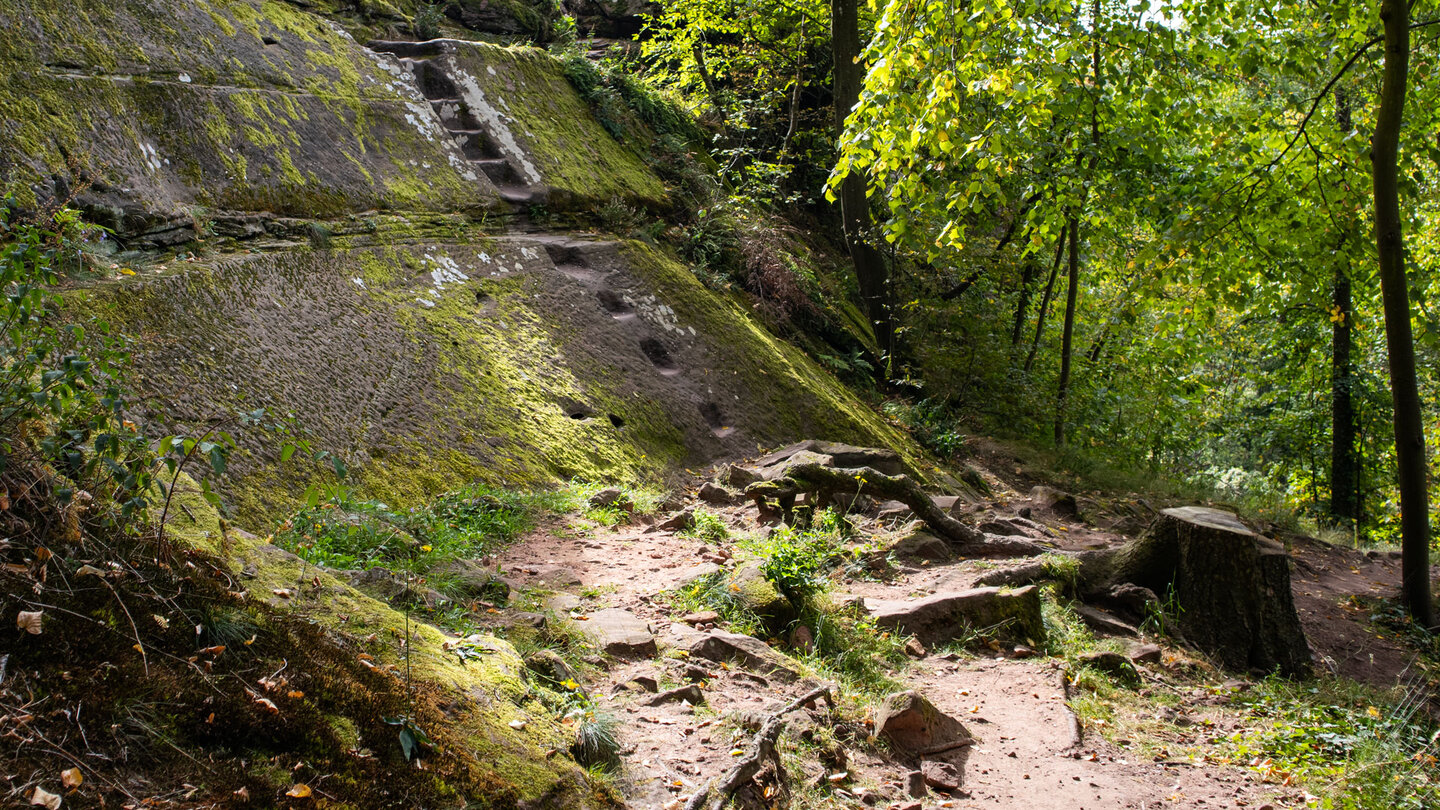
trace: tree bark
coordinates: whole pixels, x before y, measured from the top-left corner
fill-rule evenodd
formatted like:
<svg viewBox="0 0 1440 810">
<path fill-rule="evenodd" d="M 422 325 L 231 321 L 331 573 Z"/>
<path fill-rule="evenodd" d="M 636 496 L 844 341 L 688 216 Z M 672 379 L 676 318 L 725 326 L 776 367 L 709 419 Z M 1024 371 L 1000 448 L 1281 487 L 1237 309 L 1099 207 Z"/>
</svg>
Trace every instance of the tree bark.
<svg viewBox="0 0 1440 810">
<path fill-rule="evenodd" d="M 1434 626 L 1429 579 L 1429 519 L 1427 470 L 1420 399 L 1417 382 L 1398 188 L 1398 157 L 1408 74 L 1409 40 L 1409 12 L 1406 0 L 1381 0 L 1380 14 L 1384 27 L 1384 73 L 1372 143 L 1372 174 L 1375 208 L 1375 225 L 1394 414 L 1394 427 L 1401 509 L 1402 556 L 1402 600 L 1416 622 L 1426 627 Z"/>
<path fill-rule="evenodd" d="M 1353 395 L 1351 285 L 1343 270 L 1337 270 L 1332 289 L 1332 303 L 1334 315 L 1332 321 L 1331 425 L 1330 517 L 1338 524 L 1353 529 L 1357 515 L 1356 504 L 1358 465 L 1356 455 L 1356 431 Z"/>
<path fill-rule="evenodd" d="M 868 240 L 871 224 L 866 178 L 851 171 L 841 182 L 839 197 L 844 234 L 854 267 L 863 305 L 881 352 L 887 362 L 894 354 L 894 325 L 887 265 L 883 256 Z M 834 101 L 835 123 L 837 138 L 843 135 L 846 119 L 858 101 L 863 77 L 863 68 L 858 61 L 860 54 L 858 7 L 857 0 L 831 0 Z"/>
<path fill-rule="evenodd" d="M 1054 288 L 1065 250 L 1068 229 L 1068 225 L 1062 229 L 1057 242 L 1056 251 L 1048 281 L 1044 290 L 1038 313 L 1036 330 L 1027 357 L 1022 369 L 1027 373 L 1031 372 L 1038 350 L 1038 345 L 1042 336 L 1049 306 L 1052 299 Z"/>
<path fill-rule="evenodd" d="M 1169 594 L 1181 611 L 1172 618 L 1188 642 L 1216 657 L 1223 665 L 1235 669 L 1279 670 L 1286 675 L 1302 675 L 1310 672 L 1310 651 L 1293 604 L 1288 555 L 1281 544 L 1255 533 L 1229 513 L 1202 507 L 1186 507 L 1164 510 L 1145 535 L 1117 549 L 1110 558 L 1091 557 L 1082 562 L 1082 592 L 1093 596 L 1123 584 L 1135 584 L 1162 596 Z"/>
<path fill-rule="evenodd" d="M 1072 215 L 1068 227 L 1069 235 L 1068 250 L 1069 272 L 1066 309 L 1063 329 L 1060 376 L 1058 386 L 1054 433 L 1055 444 L 1058 448 L 1065 444 L 1065 429 L 1066 409 L 1070 383 L 1074 323 L 1078 294 L 1079 265 L 1078 236 L 1078 218 Z"/>
</svg>

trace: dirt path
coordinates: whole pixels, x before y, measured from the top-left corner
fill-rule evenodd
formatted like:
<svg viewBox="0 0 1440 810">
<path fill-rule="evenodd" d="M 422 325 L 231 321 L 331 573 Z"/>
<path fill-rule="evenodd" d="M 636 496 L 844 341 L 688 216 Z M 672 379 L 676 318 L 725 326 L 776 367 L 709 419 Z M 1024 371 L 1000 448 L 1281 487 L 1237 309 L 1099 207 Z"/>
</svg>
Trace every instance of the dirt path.
<svg viewBox="0 0 1440 810">
<path fill-rule="evenodd" d="M 977 743 L 952 760 L 964 776 L 960 790 L 914 797 L 907 792 L 909 765 L 886 756 L 883 746 L 848 745 L 846 763 L 825 767 L 813 762 L 793 778 L 819 781 L 839 769 L 845 773 L 819 806 L 910 808 L 1188 808 L 1305 806 L 1305 794 L 1264 781 L 1251 769 L 1168 755 L 1167 744 L 1179 751 L 1219 739 L 1225 723 L 1219 686 L 1174 686 L 1165 666 L 1141 666 L 1149 685 L 1172 690 L 1179 706 L 1168 711 L 1196 718 L 1161 724 L 1148 744 L 1113 744 L 1091 727 L 1078 754 L 1062 755 L 1071 741 L 1071 715 L 1062 692 L 1058 658 L 1019 658 L 1006 648 L 977 655 L 927 655 L 896 676 L 905 685 L 921 692 L 942 711 L 963 722 Z M 701 634 L 678 620 L 656 596 L 695 577 L 733 563 L 721 557 L 736 550 L 644 525 L 605 528 L 573 522 L 540 530 L 499 556 L 498 563 L 521 585 L 555 589 L 579 597 L 566 603 L 579 624 L 601 609 L 627 610 L 648 624 L 660 654 L 608 664 L 592 687 L 621 721 L 618 736 L 623 748 L 622 790 L 633 808 L 674 808 L 707 781 L 726 771 L 751 734 L 733 719 L 759 716 L 805 690 L 808 680 L 795 682 L 676 655 Z M 1295 590 L 1308 631 L 1344 612 L 1337 590 L 1391 578 L 1388 559 L 1368 560 L 1375 570 L 1362 570 L 1363 554 L 1302 550 Z M 993 564 L 967 561 L 904 564 L 889 581 L 836 580 L 835 592 L 878 599 L 909 599 L 968 586 Z M 1061 546 L 1091 547 L 1124 541 L 1122 537 L 1070 519 L 1036 519 Z M 973 521 L 1019 516 L 1029 503 L 1014 492 L 1003 492 L 992 501 L 968 506 Z M 702 682 L 705 704 L 671 703 L 651 707 L 651 689 L 686 683 L 687 679 Z M 750 506 L 708 507 L 730 524 L 732 535 L 765 530 Z M 1317 659 L 1335 661 L 1342 672 L 1360 674 L 1371 652 L 1334 656 L 1337 638 L 1322 637 Z M 1383 656 L 1400 649 L 1371 638 L 1366 649 Z M 883 535 L 897 523 L 870 521 L 862 530 Z M 807 719 L 797 714 L 791 733 L 803 735 Z M 1393 679 L 1395 661 L 1382 661 Z"/>
</svg>

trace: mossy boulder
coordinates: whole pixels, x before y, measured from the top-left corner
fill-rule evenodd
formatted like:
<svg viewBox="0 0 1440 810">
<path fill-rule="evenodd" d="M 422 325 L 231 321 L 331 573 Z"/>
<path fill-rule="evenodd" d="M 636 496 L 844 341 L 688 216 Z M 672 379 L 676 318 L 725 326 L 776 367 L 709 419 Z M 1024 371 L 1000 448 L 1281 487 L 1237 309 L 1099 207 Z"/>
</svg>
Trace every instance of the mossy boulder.
<svg viewBox="0 0 1440 810">
<path fill-rule="evenodd" d="M 208 565 L 215 565 L 258 606 L 256 612 L 292 616 L 346 652 L 348 668 L 364 672 L 371 701 L 383 694 L 411 695 L 411 711 L 445 754 L 432 757 L 440 792 L 479 806 L 596 807 L 610 804 L 591 786 L 574 760 L 553 753 L 568 750 L 572 731 L 535 699 L 533 687 L 525 682 L 527 666 L 509 642 L 484 634 L 454 638 L 354 589 L 340 579 L 251 534 L 229 527 L 199 494 L 199 489 L 188 476 L 182 476 L 175 491 L 179 504 L 167 525 L 167 536 L 180 547 L 205 553 Z M 378 718 L 336 716 L 332 723 L 356 739 L 356 727 L 374 727 Z M 359 740 L 367 746 L 395 745 L 394 731 L 383 726 L 383 738 Z M 318 739 L 311 743 L 314 756 L 330 756 Z M 346 676 L 338 672 L 321 674 L 326 682 Z M 342 759 L 347 752 L 336 749 L 334 756 Z"/>
<path fill-rule="evenodd" d="M 725 587 L 729 595 L 745 610 L 753 614 L 763 622 L 766 631 L 774 635 L 782 635 L 798 615 L 795 607 L 765 576 L 757 562 L 746 562 L 736 567 L 726 578 Z"/>
</svg>

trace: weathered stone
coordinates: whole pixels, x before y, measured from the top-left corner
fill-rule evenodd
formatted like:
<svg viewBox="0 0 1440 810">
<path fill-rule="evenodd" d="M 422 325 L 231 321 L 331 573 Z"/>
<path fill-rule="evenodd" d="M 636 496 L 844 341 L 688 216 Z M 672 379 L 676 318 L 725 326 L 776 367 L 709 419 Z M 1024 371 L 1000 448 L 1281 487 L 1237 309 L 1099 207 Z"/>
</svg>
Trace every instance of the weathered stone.
<svg viewBox="0 0 1440 810">
<path fill-rule="evenodd" d="M 783 469 L 793 463 L 807 463 L 814 462 L 841 468 L 854 468 L 869 467 L 887 475 L 899 475 L 907 472 L 903 462 L 896 452 L 883 448 L 866 448 L 825 441 L 809 440 L 791 445 L 757 459 L 753 466 L 766 480 L 773 480 L 784 475 Z"/>
<path fill-rule="evenodd" d="M 726 469 L 723 477 L 726 484 L 731 488 L 742 491 L 748 485 L 757 481 L 762 480 L 760 475 L 752 469 L 739 465 L 729 465 Z"/>
<path fill-rule="evenodd" d="M 658 692 L 658 680 L 652 676 L 644 675 L 638 675 L 623 684 L 622 683 L 620 688 L 630 691 L 640 691 L 653 694 Z"/>
<path fill-rule="evenodd" d="M 910 771 L 906 776 L 906 784 L 907 782 L 906 794 L 912 798 L 924 798 L 928 793 L 925 776 L 921 770 Z"/>
<path fill-rule="evenodd" d="M 694 523 L 694 510 L 688 508 L 673 514 L 656 524 L 656 528 L 660 530 L 674 532 L 682 531 L 691 527 Z"/>
<path fill-rule="evenodd" d="M 879 520 L 885 521 L 913 519 L 914 514 L 910 507 L 902 502 L 893 500 L 888 500 L 879 504 L 876 516 Z"/>
<path fill-rule="evenodd" d="M 627 511 L 631 511 L 635 508 L 633 503 L 623 491 L 617 488 L 607 488 L 594 493 L 588 500 L 589 506 L 597 508 L 617 508 Z"/>
<path fill-rule="evenodd" d="M 527 669 L 553 686 L 576 681 L 575 673 L 560 655 L 551 650 L 539 649 L 525 656 L 524 663 Z"/>
<path fill-rule="evenodd" d="M 705 697 L 699 686 L 694 683 L 679 687 L 662 692 L 644 700 L 642 705 L 651 706 L 658 706 L 670 703 L 686 702 L 692 705 L 700 705 L 705 703 Z"/>
<path fill-rule="evenodd" d="M 567 613 L 579 609 L 583 604 L 581 599 L 577 595 L 561 592 L 552 595 L 545 600 L 545 605 L 548 609 L 557 613 Z"/>
<path fill-rule="evenodd" d="M 889 740 L 895 751 L 903 756 L 921 756 L 955 749 L 971 743 L 972 737 L 959 721 L 943 713 L 917 691 L 909 690 L 888 695 L 876 711 L 874 728 L 877 736 L 882 736 Z"/>
<path fill-rule="evenodd" d="M 1124 682 L 1134 684 L 1140 681 L 1139 675 L 1129 658 L 1123 654 L 1110 651 L 1097 651 L 1084 654 L 1079 657 L 1079 663 L 1110 675 Z"/>
<path fill-rule="evenodd" d="M 736 493 L 722 486 L 707 481 L 697 490 L 696 497 L 700 500 L 715 506 L 728 506 L 739 502 L 740 496 Z"/>
<path fill-rule="evenodd" d="M 1038 587 L 1031 585 L 1019 589 L 981 588 L 952 593 L 942 593 L 922 600 L 904 601 L 866 600 L 867 608 L 875 618 L 877 625 L 915 635 L 922 643 L 932 646 L 977 635 L 1036 646 L 1044 643 L 1046 636 L 1041 610 Z"/>
<path fill-rule="evenodd" d="M 690 646 L 690 655 L 718 662 L 736 661 L 741 667 L 777 677 L 786 681 L 794 681 L 800 676 L 786 658 L 762 642 L 753 637 L 716 630 L 709 633 Z"/>
<path fill-rule="evenodd" d="M 916 532 L 900 539 L 895 543 L 891 550 L 894 555 L 902 559 L 937 561 L 947 561 L 953 558 L 953 554 L 949 546 L 944 540 L 926 532 Z"/>
<path fill-rule="evenodd" d="M 448 561 L 436 569 L 436 573 L 443 575 L 451 582 L 450 590 L 458 596 L 465 599 L 479 599 L 503 605 L 508 602 L 511 591 L 509 583 L 497 573 L 495 569 L 488 567 L 475 560 L 459 558 Z"/>
<path fill-rule="evenodd" d="M 1114 635 L 1135 636 L 1139 634 L 1138 628 L 1100 609 L 1080 603 L 1075 603 L 1072 608 L 1085 624 L 1097 631 Z"/>
<path fill-rule="evenodd" d="M 1162 648 L 1154 644 L 1138 644 L 1129 648 L 1128 655 L 1131 661 L 1137 663 L 1149 663 L 1158 664 L 1162 662 L 1163 658 L 1163 652 Z"/>
<path fill-rule="evenodd" d="M 1029 493 L 1032 512 L 1060 518 L 1072 519 L 1079 517 L 1079 508 L 1074 495 L 1048 486 L 1035 486 Z"/>
<path fill-rule="evenodd" d="M 560 14 L 560 4 L 545 0 L 453 0 L 445 5 L 446 15 L 467 28 L 483 33 L 526 36 L 540 44 L 548 43 L 554 36 L 556 23 Z"/>
<path fill-rule="evenodd" d="M 947 762 L 927 760 L 921 763 L 921 770 L 925 783 L 931 787 L 948 792 L 953 792 L 959 790 L 963 783 L 963 775 L 955 766 Z"/>
<path fill-rule="evenodd" d="M 721 620 L 721 615 L 717 612 L 713 610 L 705 610 L 687 614 L 682 617 L 681 621 L 692 626 L 700 624 L 713 623 Z"/>
<path fill-rule="evenodd" d="M 648 626 L 644 621 L 628 611 L 611 608 L 590 613 L 587 621 L 580 623 L 581 628 L 606 654 L 620 658 L 652 657 L 657 653 L 656 641 Z"/>
</svg>

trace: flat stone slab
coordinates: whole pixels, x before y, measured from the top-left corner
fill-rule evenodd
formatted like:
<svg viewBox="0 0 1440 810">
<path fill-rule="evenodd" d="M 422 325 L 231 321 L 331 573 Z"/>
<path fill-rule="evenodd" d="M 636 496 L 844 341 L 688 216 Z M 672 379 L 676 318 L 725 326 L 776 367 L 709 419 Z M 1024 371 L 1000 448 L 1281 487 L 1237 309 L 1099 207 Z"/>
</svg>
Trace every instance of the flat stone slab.
<svg viewBox="0 0 1440 810">
<path fill-rule="evenodd" d="M 786 681 L 793 681 L 799 678 L 799 674 L 782 655 L 761 641 L 749 636 L 716 630 L 705 634 L 689 647 L 692 656 L 718 662 L 736 661 L 742 668 L 773 676 Z"/>
<path fill-rule="evenodd" d="M 628 611 L 611 608 L 590 613 L 587 621 L 577 623 L 581 628 L 606 654 L 621 658 L 644 658 L 654 656 L 658 650 L 655 637 L 646 622 Z"/>
<path fill-rule="evenodd" d="M 1031 585 L 1013 590 L 991 587 L 937 594 L 926 599 L 895 601 L 866 599 L 866 607 L 878 625 L 914 635 L 928 647 L 976 636 L 1026 643 L 1031 646 L 1043 645 L 1046 637 L 1037 586 Z"/>
</svg>

